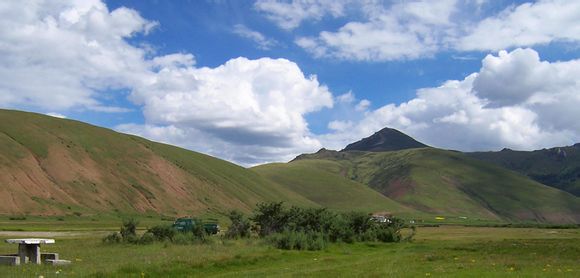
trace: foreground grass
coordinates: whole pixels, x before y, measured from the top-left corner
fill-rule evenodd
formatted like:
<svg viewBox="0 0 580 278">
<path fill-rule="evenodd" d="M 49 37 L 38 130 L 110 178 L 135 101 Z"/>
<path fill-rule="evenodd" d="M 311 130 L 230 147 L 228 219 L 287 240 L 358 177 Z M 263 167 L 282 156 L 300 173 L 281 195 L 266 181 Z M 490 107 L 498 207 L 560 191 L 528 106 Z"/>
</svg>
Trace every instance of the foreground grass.
<svg viewBox="0 0 580 278">
<path fill-rule="evenodd" d="M 88 233 L 82 238 L 57 238 L 57 244 L 42 247 L 45 251 L 59 252 L 63 258 L 73 260 L 73 265 L 66 267 L 36 266 L 28 265 L 21 267 L 0 267 L 0 276 L 13 277 L 56 277 L 69 276 L 116 277 L 218 276 L 222 277 L 257 276 L 406 276 L 414 277 L 443 276 L 497 277 L 502 276 L 533 277 L 544 276 L 578 277 L 580 270 L 578 263 L 580 259 L 580 229 L 563 230 L 496 228 L 450 227 L 420 228 L 415 242 L 394 244 L 373 243 L 365 244 L 334 244 L 322 251 L 286 251 L 274 249 L 257 240 L 222 241 L 217 239 L 210 245 L 181 246 L 161 243 L 141 246 L 129 245 L 103 245 L 99 238 Z M 0 253 L 14 252 L 17 246 L 0 244 Z"/>
</svg>

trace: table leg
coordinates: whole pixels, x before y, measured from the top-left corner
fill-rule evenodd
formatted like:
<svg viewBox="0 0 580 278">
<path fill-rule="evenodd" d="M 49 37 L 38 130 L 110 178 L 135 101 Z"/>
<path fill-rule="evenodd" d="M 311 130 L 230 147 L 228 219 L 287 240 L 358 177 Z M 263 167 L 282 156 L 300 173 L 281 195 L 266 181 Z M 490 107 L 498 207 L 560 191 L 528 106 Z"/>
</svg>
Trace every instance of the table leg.
<svg viewBox="0 0 580 278">
<path fill-rule="evenodd" d="M 21 264 L 25 264 L 28 263 L 28 257 L 29 259 L 27 252 L 28 254 L 27 247 L 27 246 L 28 245 L 20 243 L 18 249 L 18 255 L 20 258 L 20 260 Z"/>
<path fill-rule="evenodd" d="M 38 244 L 19 244 L 19 255 L 21 262 L 22 263 L 26 263 L 30 262 L 36 264 L 41 264 L 41 258 L 40 245 Z"/>
</svg>

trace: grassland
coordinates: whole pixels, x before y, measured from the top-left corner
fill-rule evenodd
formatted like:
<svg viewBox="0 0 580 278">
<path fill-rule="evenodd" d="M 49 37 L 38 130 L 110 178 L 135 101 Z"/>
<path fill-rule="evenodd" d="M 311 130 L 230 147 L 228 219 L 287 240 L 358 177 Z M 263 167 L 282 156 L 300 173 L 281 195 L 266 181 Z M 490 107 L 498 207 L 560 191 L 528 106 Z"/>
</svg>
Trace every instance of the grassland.
<svg viewBox="0 0 580 278">
<path fill-rule="evenodd" d="M 358 182 L 343 178 L 340 174 L 342 167 L 340 163 L 334 161 L 324 160 L 304 160 L 287 164 L 279 163 L 269 164 L 251 168 L 261 175 L 297 194 L 303 196 L 313 202 L 332 209 L 341 210 L 382 211 L 388 211 L 396 213 L 399 215 L 417 215 L 419 213 L 410 208 L 405 207 L 373 190 L 367 186 Z"/>
<path fill-rule="evenodd" d="M 72 260 L 73 265 L 62 267 L 25 265 L 20 267 L 0 266 L 0 277 L 77 277 L 208 277 L 305 276 L 334 277 L 357 276 L 381 277 L 385 276 L 398 277 L 505 277 L 509 276 L 524 277 L 548 276 L 553 277 L 577 277 L 580 270 L 578 263 L 580 259 L 580 229 L 487 228 L 455 226 L 419 227 L 415 242 L 387 244 L 377 243 L 355 244 L 334 244 L 321 251 L 286 251 L 274 249 L 258 239 L 228 241 L 215 237 L 212 243 L 207 245 L 177 245 L 160 243 L 148 245 L 106 245 L 100 242 L 103 232 L 87 230 L 73 234 L 60 232 L 55 234 L 56 244 L 43 246 L 43 251 L 60 253 L 63 258 Z M 13 253 L 17 246 L 1 243 L 0 253 Z M 11 237 L 3 234 L 0 239 Z"/>
<path fill-rule="evenodd" d="M 283 168 L 297 168 L 301 166 L 312 169 L 309 171 L 321 170 L 347 180 L 351 180 L 367 186 L 404 205 L 426 213 L 450 216 L 513 222 L 526 221 L 577 223 L 580 219 L 580 199 L 570 194 L 536 182 L 522 175 L 491 164 L 473 159 L 459 152 L 429 148 L 386 152 L 346 152 L 320 151 L 315 154 L 301 156 L 296 160 L 286 164 L 259 167 L 277 167 L 280 176 L 286 172 Z M 293 179 L 301 179 L 303 184 L 313 181 L 306 175 L 299 175 Z M 283 183 L 284 179 L 278 178 L 279 183 Z M 336 167 L 329 167 L 330 163 Z M 312 182 L 311 187 L 317 183 Z"/>
</svg>

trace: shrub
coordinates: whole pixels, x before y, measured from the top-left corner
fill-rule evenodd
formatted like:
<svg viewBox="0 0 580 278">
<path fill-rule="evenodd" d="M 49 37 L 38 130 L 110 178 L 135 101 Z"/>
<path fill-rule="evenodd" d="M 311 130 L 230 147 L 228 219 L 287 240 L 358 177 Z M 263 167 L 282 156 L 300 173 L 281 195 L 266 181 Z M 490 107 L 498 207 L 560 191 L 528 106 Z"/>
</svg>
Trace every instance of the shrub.
<svg viewBox="0 0 580 278">
<path fill-rule="evenodd" d="M 123 239 L 123 240 L 127 240 L 127 239 L 132 237 L 136 237 L 136 230 L 138 223 L 137 219 L 132 218 L 127 219 L 123 220 L 122 225 L 120 232 Z"/>
<path fill-rule="evenodd" d="M 138 238 L 136 234 L 136 230 L 138 223 L 137 219 L 132 218 L 123 220 L 122 226 L 120 230 L 121 238 L 122 236 L 123 241 L 131 243 L 137 242 Z"/>
<path fill-rule="evenodd" d="M 122 239 L 121 235 L 117 232 L 114 232 L 106 236 L 102 239 L 103 243 L 113 244 L 114 243 L 119 243 L 123 240 Z"/>
<path fill-rule="evenodd" d="M 145 232 L 141 237 L 138 242 L 140 244 L 150 244 L 156 241 L 157 240 L 156 236 L 153 233 L 149 232 Z"/>
<path fill-rule="evenodd" d="M 291 231 L 287 230 L 280 233 L 271 234 L 267 239 L 268 242 L 277 248 L 281 249 L 290 250 L 322 250 L 325 246 L 324 237 L 321 233 L 307 232 L 303 232 Z"/>
<path fill-rule="evenodd" d="M 370 242 L 374 241 L 389 242 L 411 241 L 415 233 L 413 228 L 411 235 L 403 238 L 400 232 L 404 226 L 404 221 L 396 218 L 390 218 L 389 222 L 381 223 L 374 221 L 369 215 L 360 212 L 340 213 L 332 212 L 322 208 L 306 208 L 292 207 L 288 209 L 284 208 L 283 203 L 260 203 L 257 208 L 252 219 L 259 235 L 263 237 L 268 236 L 268 241 L 278 248 L 284 249 L 309 250 L 321 250 L 327 242 L 339 242 L 352 243 L 357 241 Z"/>
<path fill-rule="evenodd" d="M 245 238 L 250 236 L 250 229 L 251 225 L 249 220 L 245 218 L 243 214 L 238 211 L 230 211 L 229 217 L 231 224 L 225 235 L 225 237 L 230 239 Z"/>
<path fill-rule="evenodd" d="M 162 241 L 167 240 L 172 241 L 177 231 L 170 225 L 158 225 L 147 230 L 146 234 L 149 233 L 154 237 L 154 239 L 158 241 Z"/>
<path fill-rule="evenodd" d="M 193 234 L 187 233 L 177 233 L 174 237 L 172 243 L 183 245 L 190 244 L 193 242 Z"/>
<path fill-rule="evenodd" d="M 274 233 L 282 232 L 284 228 L 287 223 L 288 217 L 286 210 L 283 206 L 283 202 L 275 202 L 271 203 L 259 203 L 257 207 L 251 220 L 255 222 L 255 228 L 260 236 L 264 237 Z"/>
<path fill-rule="evenodd" d="M 203 243 L 206 239 L 208 234 L 207 233 L 201 221 L 199 220 L 195 220 L 195 224 L 192 228 L 191 234 L 192 233 L 194 238 L 199 241 Z"/>
</svg>

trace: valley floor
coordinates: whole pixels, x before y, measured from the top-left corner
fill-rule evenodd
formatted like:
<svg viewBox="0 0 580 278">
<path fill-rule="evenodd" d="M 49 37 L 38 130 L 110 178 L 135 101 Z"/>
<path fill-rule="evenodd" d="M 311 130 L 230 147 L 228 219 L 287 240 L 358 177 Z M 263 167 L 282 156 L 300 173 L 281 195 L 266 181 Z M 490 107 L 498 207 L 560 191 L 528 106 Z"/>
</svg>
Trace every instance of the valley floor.
<svg viewBox="0 0 580 278">
<path fill-rule="evenodd" d="M 271 276 L 301 276 L 342 277 L 350 276 L 391 277 L 532 277 L 578 277 L 580 273 L 580 229 L 483 228 L 479 227 L 443 226 L 419 228 L 414 242 L 389 244 L 379 243 L 355 244 L 334 244 L 321 251 L 286 251 L 273 249 L 257 239 L 229 241 L 223 241 L 216 237 L 211 245 L 177 245 L 160 243 L 149 245 L 106 245 L 100 242 L 105 231 L 80 230 L 52 232 L 57 244 L 41 247 L 44 252 L 59 252 L 62 258 L 71 260 L 73 265 L 65 267 L 41 266 L 28 265 L 19 267 L 0 266 L 0 277 L 87 277 L 187 277 L 196 276 L 242 277 Z M 3 242 L 5 238 L 31 235 L 31 232 L 5 231 L 0 234 L 0 254 L 14 252 L 17 247 Z"/>
</svg>

